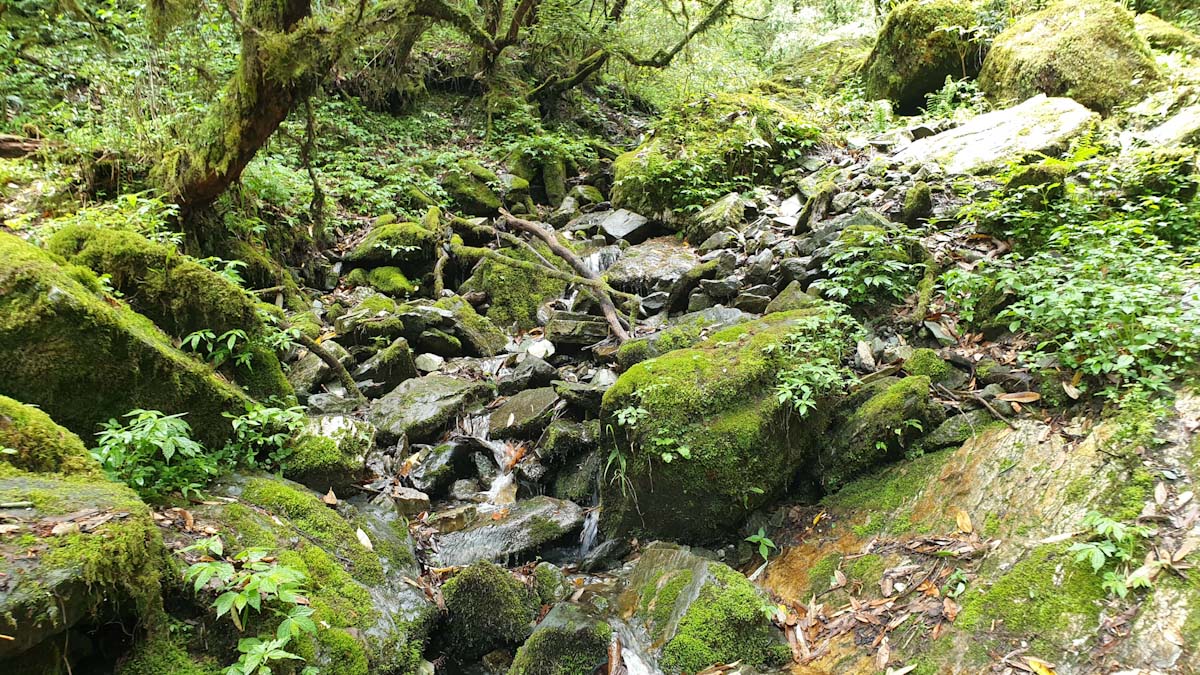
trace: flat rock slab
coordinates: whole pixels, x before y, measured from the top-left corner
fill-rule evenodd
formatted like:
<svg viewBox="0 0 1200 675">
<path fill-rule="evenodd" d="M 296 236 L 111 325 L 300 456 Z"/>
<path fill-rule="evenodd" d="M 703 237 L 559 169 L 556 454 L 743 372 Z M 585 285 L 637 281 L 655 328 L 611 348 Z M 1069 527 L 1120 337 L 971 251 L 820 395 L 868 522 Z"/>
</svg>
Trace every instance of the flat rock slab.
<svg viewBox="0 0 1200 675">
<path fill-rule="evenodd" d="M 406 380 L 390 393 L 373 403 L 369 412 L 369 421 L 377 427 L 380 444 L 390 444 L 406 434 L 411 443 L 432 441 L 453 417 L 491 394 L 491 388 L 487 383 L 457 378 L 439 374 L 431 374 L 423 377 Z"/>
<path fill-rule="evenodd" d="M 442 566 L 463 566 L 481 560 L 503 563 L 513 558 L 532 553 L 542 545 L 560 538 L 581 527 L 584 517 L 583 508 L 574 503 L 545 496 L 539 496 L 492 513 L 466 529 L 448 534 L 440 538 L 437 558 Z"/>
<path fill-rule="evenodd" d="M 1099 119 L 1097 114 L 1069 98 L 1050 98 L 1040 94 L 1015 107 L 981 115 L 954 129 L 916 141 L 893 157 L 902 164 L 939 163 L 949 174 L 973 174 L 998 169 L 1010 162 L 1035 153 L 1046 153 L 1065 146 L 1067 142 L 1084 132 Z"/>
<path fill-rule="evenodd" d="M 1172 147 L 1177 145 L 1194 144 L 1200 143 L 1200 105 L 1192 105 L 1181 110 L 1158 126 L 1142 134 L 1142 139 L 1153 145 Z"/>
<path fill-rule="evenodd" d="M 646 237 L 648 218 L 625 209 L 619 209 L 614 211 L 604 211 L 587 214 L 568 223 L 567 229 L 571 231 L 586 231 L 594 228 L 598 229 L 610 238 L 618 240 L 625 239 L 632 241 L 637 240 L 639 233 L 642 240 Z"/>
<path fill-rule="evenodd" d="M 666 291 L 687 272 L 700 263 L 697 253 L 674 237 L 659 237 L 625 249 L 616 263 L 609 268 L 606 275 L 608 281 L 613 287 L 626 292 Z"/>
<path fill-rule="evenodd" d="M 558 402 L 558 395 L 553 387 L 524 390 L 513 396 L 495 410 L 490 417 L 491 438 L 499 439 L 536 437 L 549 423 Z"/>
</svg>

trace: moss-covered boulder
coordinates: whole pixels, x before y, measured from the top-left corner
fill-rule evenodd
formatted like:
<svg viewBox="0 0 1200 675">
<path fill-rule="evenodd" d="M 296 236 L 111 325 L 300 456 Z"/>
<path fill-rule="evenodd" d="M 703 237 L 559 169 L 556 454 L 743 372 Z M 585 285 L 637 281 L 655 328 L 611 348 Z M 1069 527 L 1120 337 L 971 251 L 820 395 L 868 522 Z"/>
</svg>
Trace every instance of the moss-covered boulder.
<svg viewBox="0 0 1200 675">
<path fill-rule="evenodd" d="M 99 475 L 99 466 L 79 437 L 58 425 L 42 411 L 4 396 L 0 396 L 0 453 L 0 462 L 5 462 L 20 470 L 37 473 L 83 474 Z"/>
<path fill-rule="evenodd" d="M 83 437 L 91 438 L 98 424 L 138 408 L 160 410 L 169 414 L 186 413 L 199 441 L 218 448 L 232 433 L 223 412 L 242 413 L 246 397 L 235 387 L 215 377 L 211 369 L 174 348 L 169 337 L 149 320 L 103 294 L 90 270 L 62 265 L 54 256 L 10 234 L 0 233 L 0 393 L 39 407 L 59 423 Z"/>
<path fill-rule="evenodd" d="M 539 606 L 536 594 L 505 569 L 490 562 L 482 561 L 473 564 L 460 572 L 444 584 L 442 591 L 447 613 L 446 644 L 455 657 L 466 660 L 472 660 L 495 648 L 519 644 L 529 635 Z"/>
<path fill-rule="evenodd" d="M 1133 15 L 1111 0 L 1057 0 L 1043 10 L 1021 18 L 997 37 L 984 62 L 979 81 L 981 88 L 995 101 L 1016 103 L 1039 94 L 1069 97 L 1094 110 L 1106 114 L 1122 103 L 1137 99 L 1158 77 L 1158 71 L 1145 40 L 1135 31 Z"/>
<path fill-rule="evenodd" d="M 1155 15 L 1146 13 L 1137 15 L 1135 19 L 1135 27 L 1137 31 L 1148 43 L 1154 49 L 1170 52 L 1177 51 L 1193 55 L 1200 55 L 1200 36 L 1171 24 Z"/>
<path fill-rule="evenodd" d="M 349 487 L 368 475 L 367 462 L 369 456 L 375 449 L 375 428 L 369 424 L 345 415 L 326 415 L 309 418 L 301 432 L 287 444 L 291 452 L 285 463 L 284 476 L 320 492 L 332 489 L 339 493 L 345 493 Z"/>
<path fill-rule="evenodd" d="M 791 651 L 781 631 L 775 628 L 764 612 L 770 600 L 741 574 L 725 565 L 699 556 L 684 547 L 656 542 L 647 547 L 623 584 L 620 600 L 621 606 L 634 608 L 634 620 L 646 630 L 658 652 L 660 669 L 671 675 L 700 672 L 715 664 L 738 662 L 762 670 L 770 671 L 791 662 Z"/>
<path fill-rule="evenodd" d="M 668 112 L 656 125 L 653 136 L 641 146 L 617 158 L 613 165 L 615 181 L 611 196 L 614 207 L 623 208 L 668 222 L 676 220 L 675 214 L 703 207 L 726 194 L 774 179 L 774 171 L 782 158 L 794 158 L 820 139 L 820 130 L 792 109 L 758 94 L 721 94 L 709 96 Z"/>
<path fill-rule="evenodd" d="M 403 581 L 418 576 L 416 561 L 405 523 L 388 509 L 356 508 L 342 501 L 335 510 L 303 486 L 272 476 L 236 476 L 211 489 L 216 496 L 236 498 L 235 502 L 206 504 L 194 509 L 195 520 L 203 527 L 212 527 L 223 537 L 227 553 L 258 546 L 270 550 L 279 562 L 306 575 L 306 586 L 318 629 L 315 637 L 302 636 L 288 647 L 325 673 L 340 675 L 366 675 L 379 672 L 416 673 L 421 662 L 421 652 L 438 613 L 422 592 Z M 218 630 L 211 634 L 209 652 L 233 648 L 237 637 Z"/>
<path fill-rule="evenodd" d="M 489 383 L 456 378 L 439 374 L 432 374 L 422 377 L 405 380 L 393 391 L 372 403 L 369 415 L 369 421 L 378 428 L 380 443 L 390 444 L 406 435 L 410 442 L 422 442 L 432 440 L 448 427 L 456 415 L 465 411 L 469 406 L 480 403 L 492 394 L 492 387 Z"/>
<path fill-rule="evenodd" d="M 434 233 L 422 225 L 411 222 L 395 222 L 394 216 L 380 219 L 358 245 L 345 257 L 346 261 L 358 264 L 409 264 L 432 259 L 435 238 Z"/>
<path fill-rule="evenodd" d="M 466 214 L 476 216 L 493 216 L 504 204 L 496 189 L 500 187 L 500 177 L 494 172 L 472 159 L 462 159 L 443 174 L 441 181 L 442 186 L 460 209 Z"/>
<path fill-rule="evenodd" d="M 17 525 L 0 536 L 0 576 L 7 581 L 0 590 L 0 633 L 9 637 L 0 642 L 0 660 L 16 672 L 40 672 L 31 665 L 28 670 L 20 664 L 44 662 L 69 663 L 68 656 L 59 653 L 64 642 L 53 638 L 78 625 L 96 626 L 111 621 L 123 622 L 131 631 L 145 620 L 144 628 L 162 619 L 161 583 L 167 562 L 162 540 L 148 507 L 130 489 L 99 477 L 80 475 L 66 477 L 31 474 L 0 464 L 0 503 L 31 503 L 32 507 L 2 509 L 6 522 Z"/>
<path fill-rule="evenodd" d="M 727 535 L 752 510 L 780 495 L 797 469 L 813 452 L 816 440 L 824 431 L 829 418 L 821 405 L 802 418 L 780 402 L 776 389 L 779 373 L 811 356 L 782 347 L 792 332 L 816 330 L 837 344 L 848 341 L 831 305 L 823 303 L 812 308 L 776 314 L 720 330 L 690 348 L 679 349 L 630 367 L 604 395 L 603 414 L 607 427 L 615 430 L 621 438 L 605 438 L 605 443 L 615 443 L 624 457 L 624 469 L 603 485 L 601 526 L 609 535 L 632 530 L 678 541 L 704 541 Z M 629 419 L 631 409 L 638 418 L 636 426 L 620 425 L 620 416 Z"/>
<path fill-rule="evenodd" d="M 353 270 L 345 279 L 347 285 L 354 287 L 367 286 L 387 295 L 405 297 L 416 293 L 418 288 L 416 284 L 408 279 L 401 268 L 393 266 L 385 266 L 370 269 L 360 268 Z"/>
<path fill-rule="evenodd" d="M 485 259 L 480 262 L 469 279 L 460 288 L 461 292 L 482 292 L 487 294 L 488 301 L 487 318 L 496 325 L 506 329 L 515 327 L 520 330 L 528 330 L 539 325 L 538 308 L 547 301 L 563 296 L 567 282 L 549 277 L 536 271 L 508 265 Z M 531 251 L 510 248 L 502 251 L 506 255 L 531 264 L 538 261 Z M 545 259 L 554 259 L 553 254 L 542 243 L 533 244 Z"/>
<path fill-rule="evenodd" d="M 674 350 L 692 346 L 708 334 L 717 330 L 739 323 L 751 320 L 752 316 L 742 311 L 730 308 L 716 307 L 683 315 L 672 320 L 669 325 L 662 330 L 650 335 L 629 340 L 623 343 L 617 351 L 618 364 L 623 368 L 627 369 L 638 363 Z"/>
<path fill-rule="evenodd" d="M 605 622 L 591 617 L 579 606 L 566 603 L 560 603 L 555 605 L 536 627 L 532 635 L 517 652 L 507 675 L 577 675 L 581 673 L 591 673 L 608 661 L 608 649 L 613 629 Z"/>
<path fill-rule="evenodd" d="M 958 31 L 958 27 L 969 27 L 977 24 L 976 15 L 970 0 L 913 0 L 897 6 L 889 13 L 872 50 L 863 64 L 862 76 L 867 96 L 872 99 L 886 99 L 894 102 L 902 114 L 915 114 L 926 105 L 925 96 L 942 88 L 948 76 L 957 79 L 972 77 L 977 74 L 981 56 L 979 46 Z"/>
<path fill-rule="evenodd" d="M 293 396 L 292 389 L 284 375 L 274 350 L 261 341 L 268 330 L 257 310 L 257 303 L 240 287 L 168 245 L 151 241 L 136 232 L 75 224 L 61 229 L 50 240 L 48 249 L 74 263 L 107 275 L 112 286 L 121 293 L 135 310 L 175 337 L 182 338 L 196 331 L 209 330 L 218 335 L 234 330 L 244 331 L 250 340 L 238 347 L 248 351 L 249 359 L 244 365 L 231 364 L 230 368 L 238 381 L 254 396 Z"/>
<path fill-rule="evenodd" d="M 817 44 L 802 49 L 789 59 L 772 64 L 769 71 L 773 81 L 785 86 L 798 86 L 808 90 L 816 90 L 827 95 L 833 93 L 860 70 L 873 45 L 870 37 L 862 36 L 837 37 L 833 36 L 822 36 Z"/>
</svg>

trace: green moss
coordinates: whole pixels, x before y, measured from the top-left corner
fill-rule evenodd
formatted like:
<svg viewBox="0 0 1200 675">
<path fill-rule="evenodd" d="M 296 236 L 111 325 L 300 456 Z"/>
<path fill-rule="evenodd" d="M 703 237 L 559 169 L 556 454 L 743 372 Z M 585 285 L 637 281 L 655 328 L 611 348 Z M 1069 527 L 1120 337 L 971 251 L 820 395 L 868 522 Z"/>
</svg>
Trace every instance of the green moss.
<svg viewBox="0 0 1200 675">
<path fill-rule="evenodd" d="M 612 637 L 612 629 L 608 624 L 588 617 L 575 606 L 563 604 L 555 607 L 533 634 L 517 652 L 508 675 L 577 675 L 583 673 L 591 673 L 599 666 L 607 661 L 609 644 Z"/>
<path fill-rule="evenodd" d="M 475 161 L 465 159 L 459 161 L 456 167 L 443 174 L 441 181 L 442 186 L 463 212 L 476 216 L 487 216 L 495 214 L 503 205 L 500 197 L 491 186 L 499 183 L 498 176 Z"/>
<path fill-rule="evenodd" d="M 1140 465 L 1130 472 L 1128 476 L 1119 477 L 1111 482 L 1117 487 L 1108 502 L 1105 513 L 1115 520 L 1128 522 L 1136 520 L 1141 514 L 1146 504 L 1152 497 L 1156 481 L 1153 475 Z"/>
<path fill-rule="evenodd" d="M 791 661 L 790 649 L 772 630 L 763 613 L 765 600 L 746 578 L 721 564 L 713 564 L 708 567 L 713 579 L 702 587 L 698 596 L 680 619 L 676 633 L 663 648 L 661 662 L 662 669 L 672 673 L 686 672 L 696 673 L 713 664 L 739 661 L 757 668 L 780 666 Z"/>
<path fill-rule="evenodd" d="M 529 634 L 537 609 L 535 596 L 506 570 L 490 562 L 482 561 L 473 564 L 460 572 L 441 588 L 448 615 L 447 627 L 449 646 L 456 654 L 465 658 L 475 658 L 495 647 L 522 642 Z"/>
<path fill-rule="evenodd" d="M 933 206 L 931 187 L 925 181 L 918 181 L 906 192 L 902 212 L 903 222 L 913 227 L 931 215 Z"/>
<path fill-rule="evenodd" d="M 14 236 L 0 233 L 0 359 L 6 366 L 0 392 L 46 411 L 56 422 L 84 437 L 91 437 L 99 423 L 121 416 L 135 408 L 154 409 L 170 413 L 186 413 L 198 439 L 211 447 L 220 447 L 232 432 L 223 412 L 243 412 L 245 397 L 233 387 L 213 376 L 211 370 L 175 349 L 170 339 L 149 321 L 118 302 L 95 295 L 66 274 L 53 256 Z"/>
<path fill-rule="evenodd" d="M 0 448 L 15 450 L 16 454 L 0 454 L 0 462 L 7 462 L 18 469 L 38 473 L 51 473 L 99 475 L 99 467 L 78 436 L 61 427 L 42 411 L 0 395 Z"/>
<path fill-rule="evenodd" d="M 952 372 L 952 366 L 938 355 L 934 350 L 925 348 L 915 349 L 913 353 L 904 363 L 904 371 L 911 375 L 926 376 L 934 381 L 938 381 Z"/>
<path fill-rule="evenodd" d="M 216 664 L 207 659 L 195 659 L 182 647 L 170 638 L 159 637 L 141 642 L 134 650 L 129 659 L 120 664 L 116 670 L 116 675 L 216 675 L 223 670 Z"/>
<path fill-rule="evenodd" d="M 534 570 L 534 585 L 539 601 L 544 605 L 551 604 L 559 599 L 562 595 L 565 581 L 562 571 L 552 564 L 543 562 L 538 564 Z"/>
<path fill-rule="evenodd" d="M 319 499 L 316 495 L 288 485 L 282 481 L 265 478 L 251 478 L 245 482 L 241 497 L 244 501 L 287 517 L 295 527 L 320 546 L 349 562 L 352 576 L 367 585 L 382 583 L 383 569 L 378 556 L 360 544 L 353 528 Z"/>
<path fill-rule="evenodd" d="M 506 329 L 512 327 L 525 330 L 538 326 L 537 309 L 544 302 L 562 296 L 566 286 L 565 282 L 535 271 L 502 264 L 491 260 L 483 260 L 470 278 L 462 287 L 462 291 L 485 291 L 489 298 L 488 319 L 496 325 Z M 529 250 L 512 248 L 503 250 L 505 255 L 527 262 L 536 262 L 537 258 Z M 536 243 L 535 247 L 548 260 L 554 256 L 544 244 Z"/>
<path fill-rule="evenodd" d="M 875 554 L 869 554 L 860 556 L 852 560 L 846 567 L 847 576 L 852 579 L 860 581 L 867 588 L 877 587 L 885 570 L 885 562 L 882 556 Z"/>
<path fill-rule="evenodd" d="M 1138 14 L 1135 19 L 1135 26 L 1138 33 L 1143 36 L 1153 48 L 1166 52 L 1176 51 L 1196 56 L 1200 55 L 1200 36 L 1177 27 L 1153 14 Z"/>
<path fill-rule="evenodd" d="M 346 283 L 352 286 L 368 286 L 382 293 L 395 296 L 408 296 L 417 292 L 417 286 L 407 278 L 399 267 L 388 266 L 370 269 L 359 268 L 352 271 L 346 278 Z"/>
<path fill-rule="evenodd" d="M 341 482 L 345 476 L 353 476 L 363 471 L 363 460 L 367 448 L 360 444 L 347 444 L 328 437 L 312 435 L 305 435 L 291 444 L 293 454 L 288 457 L 284 473 L 287 478 L 303 482 L 310 477 L 323 477 L 332 482 Z"/>
<path fill-rule="evenodd" d="M 492 319 L 493 312 L 489 310 L 488 317 L 480 316 L 471 305 L 459 296 L 452 296 L 437 300 L 433 306 L 454 312 L 456 326 L 475 352 L 482 356 L 491 356 L 502 352 L 508 342 L 508 338 Z"/>
<path fill-rule="evenodd" d="M 302 335 L 315 340 L 320 337 L 324 329 L 322 324 L 315 312 L 310 310 L 305 312 L 294 315 L 290 319 L 290 323 L 292 327 L 298 329 Z"/>
<path fill-rule="evenodd" d="M 829 554 L 822 558 L 808 570 L 809 580 L 809 596 L 821 594 L 827 591 L 831 586 L 835 570 L 839 569 L 843 557 L 841 553 L 834 553 Z"/>
<path fill-rule="evenodd" d="M 996 38 L 986 59 L 979 80 L 980 87 L 991 97 L 1004 102 L 1024 100 L 1039 93 L 1055 96 L 1067 96 L 1092 109 L 1106 114 L 1124 101 L 1136 99 L 1158 76 L 1157 68 L 1144 39 L 1135 32 L 1133 16 L 1117 3 L 1106 0 L 1057 0 L 1043 10 L 1021 18 Z"/>
<path fill-rule="evenodd" d="M 991 631 L 1009 643 L 1027 641 L 1042 658 L 1055 658 L 1072 648 L 1070 640 L 1084 631 L 1093 630 L 1099 619 L 1101 603 L 1105 596 L 1098 577 L 1059 546 L 1045 545 L 1034 549 L 1002 576 L 987 590 L 980 593 L 972 591 L 966 598 L 955 626 L 966 631 Z"/>
<path fill-rule="evenodd" d="M 256 310 L 256 302 L 238 286 L 167 245 L 156 243 L 132 231 L 105 229 L 90 225 L 73 224 L 59 230 L 50 240 L 49 249 L 77 264 L 84 265 L 97 273 L 109 275 L 110 283 L 127 298 L 133 308 L 150 319 L 166 332 L 180 339 L 199 330 L 210 330 L 219 335 L 231 330 L 243 330 L 253 338 L 261 335 L 267 330 Z M 271 349 L 255 348 L 250 350 L 251 358 L 246 366 L 230 366 L 238 380 L 252 395 L 289 397 L 293 395 L 276 355 Z"/>
<path fill-rule="evenodd" d="M 436 238 L 433 232 L 418 224 L 409 222 L 378 224 L 346 257 L 346 261 L 360 264 L 365 263 L 410 262 L 427 259 L 432 254 Z"/>
<path fill-rule="evenodd" d="M 902 533 L 912 526 L 910 515 L 912 503 L 926 487 L 931 476 L 935 476 L 951 453 L 944 451 L 922 455 L 910 461 L 903 462 L 849 482 L 839 491 L 825 498 L 822 502 L 824 506 L 840 510 L 865 512 L 870 514 L 865 522 L 856 527 L 855 532 L 861 536 L 866 536 L 886 530 L 893 533 Z"/>
<path fill-rule="evenodd" d="M 958 79 L 972 77 L 978 70 L 979 48 L 955 30 L 942 30 L 952 26 L 972 26 L 977 24 L 975 12 L 969 0 L 930 0 L 907 2 L 896 7 L 888 14 L 874 47 L 864 64 L 861 73 L 868 100 L 887 99 L 896 103 L 901 113 L 914 114 L 926 104 L 925 96 L 940 89 L 948 76 Z"/>
</svg>

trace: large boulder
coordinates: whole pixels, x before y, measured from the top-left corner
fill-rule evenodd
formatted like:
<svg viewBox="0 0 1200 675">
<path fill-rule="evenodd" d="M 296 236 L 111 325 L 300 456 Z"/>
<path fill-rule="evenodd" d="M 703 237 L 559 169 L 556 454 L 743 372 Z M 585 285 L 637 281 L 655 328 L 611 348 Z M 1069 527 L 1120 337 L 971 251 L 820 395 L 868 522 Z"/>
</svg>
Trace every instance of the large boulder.
<svg viewBox="0 0 1200 675">
<path fill-rule="evenodd" d="M 509 571 L 490 562 L 480 561 L 461 571 L 443 585 L 442 592 L 447 612 L 446 639 L 448 651 L 455 657 L 465 660 L 476 659 L 491 649 L 518 644 L 528 636 L 538 611 L 539 603 L 536 593 L 516 579 Z"/>
<path fill-rule="evenodd" d="M 1177 51 L 1193 55 L 1200 55 L 1200 37 L 1192 32 L 1184 30 L 1164 20 L 1153 14 L 1138 14 L 1135 19 L 1135 27 L 1138 33 L 1147 40 L 1148 44 L 1155 49 L 1168 52 Z"/>
<path fill-rule="evenodd" d="M 13 235 L 0 233 L 0 393 L 41 408 L 58 422 L 83 437 L 90 438 L 99 423 L 121 416 L 136 408 L 160 410 L 169 414 L 185 413 L 199 441 L 218 448 L 232 432 L 223 412 L 243 413 L 246 397 L 235 387 L 217 378 L 208 367 L 174 348 L 171 339 L 146 318 L 104 294 L 89 269 L 61 265 L 52 255 Z"/>
<path fill-rule="evenodd" d="M 244 331 L 250 339 L 238 348 L 247 352 L 248 360 L 243 364 L 231 361 L 229 366 L 237 380 L 253 395 L 289 397 L 293 394 L 292 387 L 284 376 L 276 353 L 263 340 L 269 330 L 258 313 L 257 303 L 242 288 L 183 254 L 170 245 L 154 242 L 135 232 L 88 225 L 70 225 L 56 232 L 49 242 L 49 249 L 73 263 L 87 267 L 99 274 L 106 274 L 113 287 L 121 293 L 135 310 L 175 337 L 181 339 L 196 331 L 209 330 L 219 336 L 234 329 Z"/>
<path fill-rule="evenodd" d="M 1106 114 L 1122 103 L 1136 99 L 1158 76 L 1157 68 L 1144 38 L 1135 31 L 1133 15 L 1112 0 L 1057 0 L 1043 10 L 1021 18 L 996 38 L 984 62 L 979 81 L 981 88 L 993 99 L 1002 102 L 1021 101 L 1038 94 L 1069 97 L 1094 110 Z"/>
<path fill-rule="evenodd" d="M 897 7 L 889 13 L 873 49 L 863 64 L 862 75 L 866 93 L 869 99 L 885 99 L 895 102 L 901 114 L 915 114 L 926 105 L 926 95 L 941 90 L 948 76 L 959 80 L 977 75 L 981 55 L 979 46 L 956 29 L 977 24 L 976 13 L 970 0 L 912 0 Z"/>
<path fill-rule="evenodd" d="M 7 449 L 0 457 L 0 462 L 6 462 L 20 470 L 39 473 L 84 474 L 99 475 L 99 465 L 91 456 L 79 437 L 58 425 L 42 411 L 4 396 L 0 396 L 0 448 Z"/>
<path fill-rule="evenodd" d="M 518 503 L 465 529 L 441 536 L 437 557 L 443 566 L 466 565 L 481 560 L 503 562 L 534 553 L 542 546 L 560 539 L 577 530 L 583 524 L 583 509 L 574 503 L 545 496 L 538 496 Z"/>
<path fill-rule="evenodd" d="M 446 428 L 456 415 L 465 411 L 468 406 L 481 402 L 492 394 L 491 384 L 432 373 L 423 377 L 406 380 L 390 393 L 374 402 L 369 413 L 369 421 L 377 427 L 380 442 L 385 445 L 390 444 L 405 436 L 413 443 L 433 440 Z"/>
<path fill-rule="evenodd" d="M 782 632 L 776 628 L 763 610 L 771 606 L 767 597 L 742 575 L 724 564 L 704 558 L 683 547 L 657 542 L 647 547 L 623 584 L 618 605 L 634 609 L 633 622 L 645 630 L 651 640 L 660 671 L 671 675 L 700 672 L 715 664 L 736 662 L 769 672 L 791 662 L 792 654 Z"/>
<path fill-rule="evenodd" d="M 476 268 L 472 275 L 460 288 L 460 292 L 482 292 L 487 294 L 488 301 L 487 318 L 504 329 L 514 328 L 526 330 L 539 326 L 538 309 L 543 303 L 562 296 L 567 285 L 565 281 L 553 278 L 534 270 L 483 259 Z M 530 250 L 510 248 L 503 251 L 505 255 L 527 263 L 535 263 L 539 260 Z M 534 242 L 533 246 L 543 258 L 554 259 L 553 255 L 544 244 Z"/>
<path fill-rule="evenodd" d="M 612 630 L 607 623 L 590 616 L 579 606 L 563 602 L 555 605 L 538 624 L 530 637 L 516 654 L 507 675 L 575 675 L 579 673 L 591 673 L 607 662 Z"/>
<path fill-rule="evenodd" d="M 895 160 L 903 164 L 921 164 L 935 161 L 951 174 L 969 174 L 993 171 L 1028 156 L 1051 153 L 1066 147 L 1070 140 L 1093 128 L 1098 119 L 1097 115 L 1075 101 L 1038 95 L 1015 107 L 981 115 L 954 129 L 916 141 L 895 155 Z"/>
</svg>

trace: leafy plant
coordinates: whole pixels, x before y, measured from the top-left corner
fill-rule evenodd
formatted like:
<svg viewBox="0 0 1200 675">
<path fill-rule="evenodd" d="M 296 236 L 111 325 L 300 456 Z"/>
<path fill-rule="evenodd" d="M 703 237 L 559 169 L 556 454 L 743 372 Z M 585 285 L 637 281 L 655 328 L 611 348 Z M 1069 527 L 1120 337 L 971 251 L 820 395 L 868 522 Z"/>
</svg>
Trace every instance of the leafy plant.
<svg viewBox="0 0 1200 675">
<path fill-rule="evenodd" d="M 760 527 L 757 533 L 746 538 L 745 541 L 758 545 L 758 551 L 764 562 L 768 561 L 771 554 L 777 549 L 777 545 L 770 539 L 766 535 L 764 528 Z"/>
<path fill-rule="evenodd" d="M 813 287 L 821 291 L 824 296 L 854 305 L 883 300 L 898 302 L 903 300 L 914 291 L 925 266 L 924 262 L 913 262 L 914 252 L 919 251 L 919 238 L 907 230 L 864 227 L 845 233 L 830 246 L 835 250 L 824 267 L 830 277 L 813 282 Z"/>
<path fill-rule="evenodd" d="M 287 442 L 304 426 L 304 408 L 297 406 L 283 408 L 270 406 L 255 402 L 248 402 L 245 407 L 246 412 L 239 416 L 223 413 L 231 422 L 235 437 L 227 444 L 226 451 L 240 464 L 253 467 L 258 466 L 273 470 L 281 468 L 286 458 L 293 453 Z"/>
<path fill-rule="evenodd" d="M 858 329 L 858 324 L 839 307 L 825 314 L 800 318 L 797 326 L 780 344 L 767 346 L 766 351 L 783 350 L 790 365 L 780 370 L 776 377 L 776 394 L 779 402 L 790 406 L 802 417 L 815 409 L 821 398 L 842 391 L 856 379 L 843 363 L 848 342 L 847 334 Z"/>
<path fill-rule="evenodd" d="M 1075 561 L 1089 564 L 1095 574 L 1100 574 L 1108 564 L 1112 563 L 1123 568 L 1105 570 L 1102 576 L 1102 587 L 1123 599 L 1132 588 L 1148 587 L 1150 583 L 1147 576 L 1128 573 L 1127 563 L 1135 558 L 1139 544 L 1153 532 L 1150 528 L 1138 525 L 1129 525 L 1104 516 L 1097 511 L 1088 512 L 1082 525 L 1090 531 L 1091 539 L 1086 542 L 1075 543 L 1067 551 L 1075 555 Z"/>
<path fill-rule="evenodd" d="M 924 116 L 933 119 L 953 119 L 960 110 L 972 115 L 987 111 L 989 106 L 985 96 L 974 80 L 967 79 L 957 80 L 948 75 L 943 86 L 940 90 L 926 95 L 926 106 L 923 111 Z"/>
<path fill-rule="evenodd" d="M 237 329 L 229 330 L 218 336 L 212 330 L 205 329 L 191 333 L 183 338 L 182 345 L 192 351 L 203 354 L 206 360 L 215 368 L 219 368 L 231 359 L 239 366 L 250 368 L 253 357 L 253 353 L 250 347 L 250 339 L 245 330 Z"/>
<path fill-rule="evenodd" d="M 181 418 L 185 414 L 165 415 L 161 412 L 136 409 L 125 415 L 129 421 L 124 424 L 115 419 L 110 419 L 97 434 L 98 447 L 91 451 L 110 477 L 130 485 L 143 497 L 149 500 L 158 500 L 175 490 L 181 492 L 185 497 L 202 489 L 218 471 L 218 461 L 206 452 L 202 446 L 191 438 L 191 426 Z"/>
<path fill-rule="evenodd" d="M 968 578 L 965 572 L 960 568 L 956 568 L 946 580 L 942 588 L 942 593 L 947 597 L 956 598 L 962 595 L 966 590 Z"/>
</svg>

